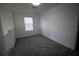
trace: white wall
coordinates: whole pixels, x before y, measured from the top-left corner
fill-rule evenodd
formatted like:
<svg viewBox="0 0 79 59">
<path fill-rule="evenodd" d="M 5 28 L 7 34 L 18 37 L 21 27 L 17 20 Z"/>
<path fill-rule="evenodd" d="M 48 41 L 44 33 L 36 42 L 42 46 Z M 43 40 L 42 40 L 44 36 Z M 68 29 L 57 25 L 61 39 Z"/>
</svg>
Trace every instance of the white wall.
<svg viewBox="0 0 79 59">
<path fill-rule="evenodd" d="M 77 15 L 77 8 L 75 7 L 78 7 L 73 4 L 61 4 L 63 5 L 59 5 L 53 8 L 52 8 L 49 10 L 45 12 L 40 15 L 41 29 L 41 31 L 42 35 L 43 35 L 55 41 L 68 47 L 72 49 L 75 49 L 76 40 L 77 30 L 77 23 L 78 25 L 77 20 L 78 22 Z"/>
<path fill-rule="evenodd" d="M 3 35 L 1 22 L 1 16 L 0 19 L 0 56 L 2 56 L 6 55 L 7 52 L 5 46 Z"/>
<path fill-rule="evenodd" d="M 35 35 L 40 33 L 39 22 L 38 15 L 28 13 L 20 12 L 16 12 L 14 13 L 14 17 L 15 21 L 14 19 L 15 25 L 15 34 L 16 38 L 19 38 L 28 36 Z M 24 18 L 25 17 L 33 17 L 33 22 L 34 30 L 32 31 L 25 31 Z"/>
<path fill-rule="evenodd" d="M 6 49 L 8 52 L 10 48 L 14 47 L 15 42 L 14 29 L 13 19 L 12 14 L 10 11 L 0 11 L 1 22 L 2 26 L 3 34 L 4 41 L 6 48 Z"/>
</svg>

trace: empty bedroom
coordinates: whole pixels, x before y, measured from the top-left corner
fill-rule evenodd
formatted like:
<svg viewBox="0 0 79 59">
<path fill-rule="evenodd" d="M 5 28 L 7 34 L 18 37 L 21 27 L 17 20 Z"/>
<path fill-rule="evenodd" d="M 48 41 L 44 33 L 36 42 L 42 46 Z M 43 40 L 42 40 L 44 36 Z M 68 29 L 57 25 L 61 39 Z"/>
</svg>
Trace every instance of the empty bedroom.
<svg viewBox="0 0 79 59">
<path fill-rule="evenodd" d="M 79 4 L 77 3 L 39 3 L 35 4 L 31 3 L 0 3 L 0 55 L 3 56 L 78 56 L 79 54 L 79 42 L 78 38 L 79 32 L 79 27 L 78 29 L 79 25 L 77 24 L 79 24 L 78 19 L 79 21 L 79 11 L 78 13 L 79 8 Z"/>
</svg>

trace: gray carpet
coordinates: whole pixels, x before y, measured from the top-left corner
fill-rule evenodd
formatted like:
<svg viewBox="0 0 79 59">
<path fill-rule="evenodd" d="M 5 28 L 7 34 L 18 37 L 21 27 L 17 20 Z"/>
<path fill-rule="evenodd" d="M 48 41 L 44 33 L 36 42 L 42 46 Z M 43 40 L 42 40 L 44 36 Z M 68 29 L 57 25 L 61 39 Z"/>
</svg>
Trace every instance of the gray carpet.
<svg viewBox="0 0 79 59">
<path fill-rule="evenodd" d="M 77 54 L 75 52 L 64 46 L 56 42 L 41 35 L 34 35 L 36 36 L 27 37 L 19 39 L 16 40 L 16 44 L 14 48 L 11 49 L 8 53 L 9 56 L 74 56 Z"/>
</svg>

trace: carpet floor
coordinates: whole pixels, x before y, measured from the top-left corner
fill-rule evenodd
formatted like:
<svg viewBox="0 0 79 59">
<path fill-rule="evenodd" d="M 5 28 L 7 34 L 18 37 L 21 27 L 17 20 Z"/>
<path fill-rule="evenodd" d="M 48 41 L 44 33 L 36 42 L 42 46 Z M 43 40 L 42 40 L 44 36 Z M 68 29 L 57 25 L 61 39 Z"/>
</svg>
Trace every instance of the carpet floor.
<svg viewBox="0 0 79 59">
<path fill-rule="evenodd" d="M 78 55 L 74 52 L 76 51 L 73 51 L 70 49 L 56 42 L 41 35 L 35 35 L 33 36 L 27 37 L 19 39 L 16 40 L 16 42 L 15 47 L 11 49 L 8 53 L 9 56 L 74 56 Z"/>
</svg>

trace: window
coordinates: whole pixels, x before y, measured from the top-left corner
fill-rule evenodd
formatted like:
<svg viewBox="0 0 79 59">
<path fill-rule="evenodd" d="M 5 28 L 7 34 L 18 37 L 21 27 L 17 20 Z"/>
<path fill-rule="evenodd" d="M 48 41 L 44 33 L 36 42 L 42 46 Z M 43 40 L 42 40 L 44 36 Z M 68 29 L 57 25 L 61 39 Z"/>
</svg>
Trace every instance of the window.
<svg viewBox="0 0 79 59">
<path fill-rule="evenodd" d="M 24 18 L 25 30 L 28 31 L 33 31 L 33 21 L 32 17 L 24 17 Z"/>
</svg>

